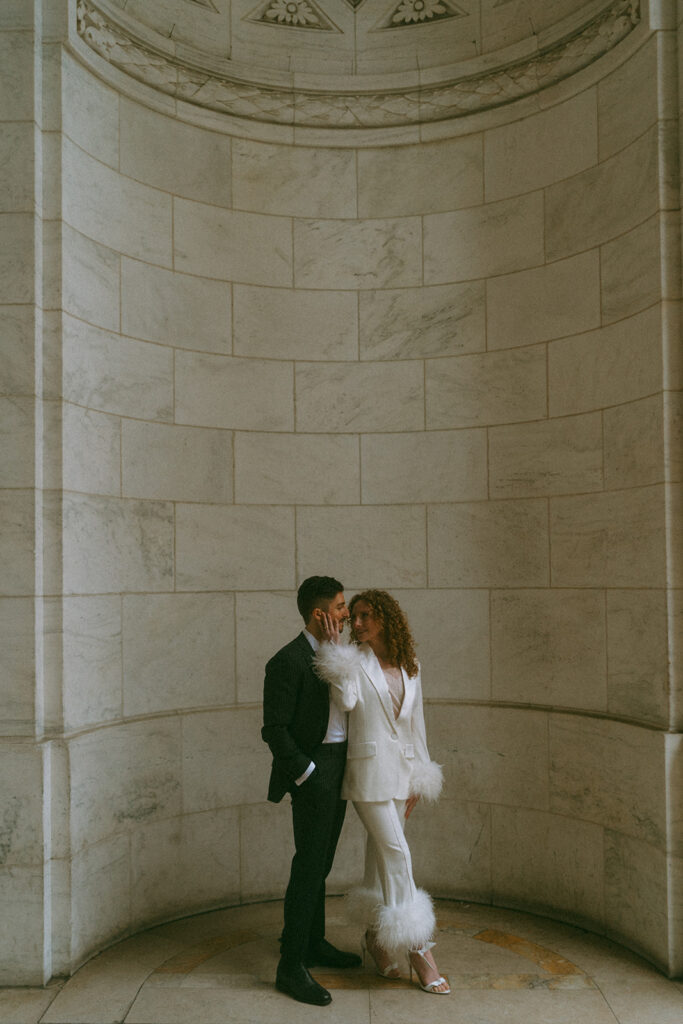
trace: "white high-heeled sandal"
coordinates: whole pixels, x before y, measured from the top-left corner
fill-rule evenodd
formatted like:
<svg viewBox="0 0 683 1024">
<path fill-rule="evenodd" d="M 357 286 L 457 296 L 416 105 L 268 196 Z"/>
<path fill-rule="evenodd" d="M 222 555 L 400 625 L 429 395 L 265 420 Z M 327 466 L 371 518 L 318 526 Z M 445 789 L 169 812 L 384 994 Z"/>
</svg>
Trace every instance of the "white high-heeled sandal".
<svg viewBox="0 0 683 1024">
<path fill-rule="evenodd" d="M 388 980 L 400 980 L 400 974 L 391 974 L 392 971 L 401 971 L 398 962 L 389 963 L 382 971 L 379 966 L 371 950 L 368 945 L 367 936 L 367 932 L 361 937 L 361 945 L 363 957 L 363 963 L 365 966 L 366 953 L 370 955 L 374 965 L 376 973 L 380 976 Z"/>
<path fill-rule="evenodd" d="M 422 990 L 428 993 L 445 995 L 451 993 L 450 986 L 443 990 L 439 990 L 438 986 L 443 984 L 449 986 L 447 981 L 442 975 L 430 982 L 423 984 L 420 978 L 416 968 L 415 969 L 419 986 Z M 408 951 L 408 959 L 411 983 L 413 972 L 413 965 L 410 959 L 411 954 L 419 955 L 428 967 L 439 970 L 432 964 L 430 964 L 424 954 L 435 946 L 435 942 L 429 942 L 419 949 L 412 949 Z"/>
</svg>

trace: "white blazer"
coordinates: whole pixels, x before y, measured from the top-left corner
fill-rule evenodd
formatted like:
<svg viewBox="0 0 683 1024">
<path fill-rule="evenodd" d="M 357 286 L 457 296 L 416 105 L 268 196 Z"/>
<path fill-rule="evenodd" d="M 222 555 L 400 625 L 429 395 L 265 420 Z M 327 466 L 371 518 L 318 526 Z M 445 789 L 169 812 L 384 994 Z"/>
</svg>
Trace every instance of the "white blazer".
<svg viewBox="0 0 683 1024">
<path fill-rule="evenodd" d="M 369 646 L 322 644 L 316 658 L 316 667 L 319 675 L 329 683 L 331 697 L 341 710 L 349 713 L 348 728 L 348 753 L 341 797 L 354 801 L 384 801 L 392 799 L 406 799 L 411 795 L 418 795 L 434 801 L 439 795 L 443 780 L 441 766 L 430 760 L 426 742 L 420 671 L 412 678 L 402 669 L 405 694 L 399 717 L 395 719 L 390 693 L 378 660 Z"/>
</svg>

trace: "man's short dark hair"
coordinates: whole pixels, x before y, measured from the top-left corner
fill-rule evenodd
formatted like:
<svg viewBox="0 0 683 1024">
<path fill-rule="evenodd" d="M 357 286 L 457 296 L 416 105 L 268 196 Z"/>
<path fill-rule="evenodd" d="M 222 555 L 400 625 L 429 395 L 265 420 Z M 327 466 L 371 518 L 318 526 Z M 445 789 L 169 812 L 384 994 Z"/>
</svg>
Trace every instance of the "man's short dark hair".
<svg viewBox="0 0 683 1024">
<path fill-rule="evenodd" d="M 303 581 L 298 590 L 297 597 L 297 607 L 305 623 L 309 622 L 314 609 L 322 601 L 330 601 L 344 590 L 343 584 L 334 578 L 327 576 L 312 576 Z"/>
</svg>

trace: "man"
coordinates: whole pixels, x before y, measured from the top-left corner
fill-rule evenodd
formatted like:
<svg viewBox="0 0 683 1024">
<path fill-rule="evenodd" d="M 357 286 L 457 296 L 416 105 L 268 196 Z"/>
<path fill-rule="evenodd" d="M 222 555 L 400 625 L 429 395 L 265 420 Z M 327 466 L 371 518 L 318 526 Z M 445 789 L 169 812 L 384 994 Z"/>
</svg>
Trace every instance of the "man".
<svg viewBox="0 0 683 1024">
<path fill-rule="evenodd" d="M 291 794 L 295 849 L 284 905 L 284 927 L 281 939 L 281 958 L 277 968 L 276 987 L 301 1002 L 322 1006 L 331 1003 L 330 993 L 310 976 L 308 966 L 351 967 L 360 965 L 360 956 L 338 950 L 325 940 L 325 880 L 331 868 L 346 809 L 340 793 L 346 758 L 346 716 L 330 703 L 328 687 L 314 672 L 313 658 L 321 640 L 329 636 L 330 628 L 340 632 L 349 616 L 341 583 L 332 577 L 316 576 L 306 579 L 298 590 L 297 605 L 305 625 L 304 631 L 272 657 L 266 667 L 264 690 L 264 725 L 261 733 L 274 755 L 267 799 L 278 803 L 287 791 Z"/>
</svg>

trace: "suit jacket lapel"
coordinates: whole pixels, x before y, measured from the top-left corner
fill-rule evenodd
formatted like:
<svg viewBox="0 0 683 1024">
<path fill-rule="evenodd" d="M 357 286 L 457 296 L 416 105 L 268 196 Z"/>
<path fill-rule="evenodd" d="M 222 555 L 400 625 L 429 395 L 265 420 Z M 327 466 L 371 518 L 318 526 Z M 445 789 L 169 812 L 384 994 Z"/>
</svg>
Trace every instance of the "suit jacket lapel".
<svg viewBox="0 0 683 1024">
<path fill-rule="evenodd" d="M 403 721 L 412 714 L 412 709 L 414 701 L 416 688 L 415 679 L 411 679 L 404 668 L 401 669 L 404 686 L 404 697 L 398 719 Z"/>
<path fill-rule="evenodd" d="M 396 733 L 396 721 L 394 717 L 393 707 L 390 694 L 380 665 L 372 650 L 368 649 L 364 654 L 362 665 L 365 672 L 377 693 L 381 704 L 390 723 L 392 730 Z"/>
</svg>

